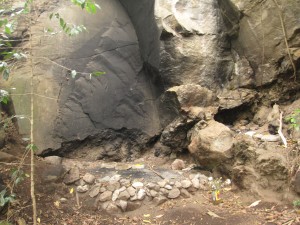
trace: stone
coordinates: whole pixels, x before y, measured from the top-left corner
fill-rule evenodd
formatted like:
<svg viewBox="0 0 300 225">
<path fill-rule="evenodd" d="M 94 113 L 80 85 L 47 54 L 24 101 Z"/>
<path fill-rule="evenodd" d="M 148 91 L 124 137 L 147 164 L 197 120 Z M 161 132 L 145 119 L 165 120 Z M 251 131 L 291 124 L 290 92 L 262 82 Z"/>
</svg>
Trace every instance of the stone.
<svg viewBox="0 0 300 225">
<path fill-rule="evenodd" d="M 200 183 L 199 179 L 195 177 L 195 179 L 194 177 L 191 181 L 194 188 L 199 189 L 200 187 Z"/>
<path fill-rule="evenodd" d="M 133 186 L 136 190 L 137 189 L 141 188 L 145 185 L 141 182 L 133 182 L 132 184 L 132 188 Z"/>
<path fill-rule="evenodd" d="M 181 189 L 180 192 L 181 192 L 181 196 L 183 196 L 185 198 L 190 198 L 191 196 L 191 194 L 185 189 Z"/>
<path fill-rule="evenodd" d="M 121 185 L 120 184 L 118 181 L 110 181 L 107 186 L 106 189 L 113 192 L 114 191 L 120 188 Z"/>
<path fill-rule="evenodd" d="M 101 187 L 100 189 L 100 193 L 103 193 L 104 192 L 108 190 L 104 187 Z"/>
<path fill-rule="evenodd" d="M 68 199 L 64 198 L 60 198 L 60 202 L 64 204 L 65 203 L 67 203 Z"/>
<path fill-rule="evenodd" d="M 133 195 L 135 196 L 130 197 L 130 200 L 133 201 L 137 201 L 138 199 L 137 194 Z"/>
<path fill-rule="evenodd" d="M 219 104 L 221 109 L 231 109 L 235 108 L 244 104 L 248 104 L 254 101 L 255 97 L 257 96 L 257 92 L 250 89 L 240 88 L 237 90 L 226 90 L 221 93 L 218 97 L 220 101 Z"/>
<path fill-rule="evenodd" d="M 261 106 L 256 112 L 252 121 L 256 124 L 260 126 L 261 126 L 267 123 L 267 118 L 272 109 L 265 106 Z"/>
<path fill-rule="evenodd" d="M 158 192 L 157 192 L 154 190 L 150 190 L 150 195 L 153 197 L 157 197 L 158 196 Z"/>
<path fill-rule="evenodd" d="M 181 181 L 181 184 L 183 188 L 189 188 L 192 184 L 193 183 L 189 180 L 185 180 Z"/>
<path fill-rule="evenodd" d="M 131 184 L 130 180 L 126 179 L 122 179 L 119 181 L 122 186 L 129 187 Z"/>
<path fill-rule="evenodd" d="M 140 189 L 139 191 L 138 189 L 137 198 L 139 200 L 143 200 L 144 199 L 146 195 L 146 191 L 144 189 Z"/>
<path fill-rule="evenodd" d="M 168 198 L 173 199 L 174 199 L 180 196 L 180 190 L 177 188 L 175 188 L 171 190 L 168 194 Z"/>
<path fill-rule="evenodd" d="M 47 156 L 49 157 L 45 157 L 44 160 L 48 163 L 55 165 L 61 165 L 62 161 L 62 158 L 58 156 Z"/>
<path fill-rule="evenodd" d="M 145 186 L 150 189 L 155 189 L 153 188 L 157 185 L 153 183 L 149 183 Z"/>
<path fill-rule="evenodd" d="M 175 187 L 177 188 L 181 188 L 182 186 L 181 182 L 177 181 L 175 183 Z"/>
<path fill-rule="evenodd" d="M 113 176 L 110 178 L 110 181 L 120 181 L 121 179 L 121 175 L 117 174 Z"/>
<path fill-rule="evenodd" d="M 179 159 L 176 159 L 171 165 L 172 170 L 181 170 L 185 168 L 185 164 L 183 160 Z"/>
<path fill-rule="evenodd" d="M 89 184 L 93 184 L 95 180 L 95 176 L 89 173 L 86 173 L 83 177 L 82 179 L 87 183 Z"/>
<path fill-rule="evenodd" d="M 113 202 L 117 200 L 119 196 L 120 192 L 119 190 L 115 190 L 112 195 L 112 200 Z"/>
<path fill-rule="evenodd" d="M 132 211 L 133 211 L 141 207 L 141 203 L 139 202 L 127 202 L 127 206 L 126 211 L 129 211 L 127 212 Z"/>
<path fill-rule="evenodd" d="M 119 189 L 120 193 L 126 190 L 126 188 L 127 187 L 123 186 Z"/>
<path fill-rule="evenodd" d="M 96 179 L 96 182 L 99 183 L 106 183 L 110 181 L 112 179 L 108 176 L 104 176 L 106 177 Z"/>
<path fill-rule="evenodd" d="M 117 214 L 119 211 L 118 206 L 117 208 L 116 204 L 110 202 L 107 206 L 106 209 L 106 211 L 110 214 Z"/>
<path fill-rule="evenodd" d="M 130 196 L 134 196 L 136 193 L 136 189 L 132 187 L 128 187 L 127 190 Z"/>
<path fill-rule="evenodd" d="M 170 185 L 165 185 L 165 187 L 164 188 L 168 190 L 172 190 L 172 186 Z"/>
<path fill-rule="evenodd" d="M 159 188 L 161 189 L 159 190 L 162 195 L 167 195 L 169 193 L 167 189 L 163 188 Z"/>
<path fill-rule="evenodd" d="M 267 142 L 276 142 L 280 141 L 280 136 L 278 135 L 263 135 L 262 137 L 261 135 L 261 140 Z"/>
<path fill-rule="evenodd" d="M 80 193 L 84 193 L 88 191 L 89 189 L 88 185 L 83 185 L 85 186 L 78 186 L 76 189 L 76 191 Z"/>
<path fill-rule="evenodd" d="M 156 183 L 162 188 L 166 186 L 167 182 L 163 180 L 164 181 L 160 181 Z"/>
<path fill-rule="evenodd" d="M 158 206 L 164 203 L 168 200 L 167 198 L 161 195 L 158 196 L 153 198 L 153 202 Z"/>
<path fill-rule="evenodd" d="M 93 198 L 97 196 L 100 192 L 100 187 L 96 185 L 97 186 L 93 186 L 90 191 L 89 194 L 90 197 Z"/>
<path fill-rule="evenodd" d="M 100 193 L 99 200 L 99 201 L 103 202 L 108 201 L 110 201 L 112 197 L 112 193 L 113 195 L 112 191 L 107 191 L 103 192 L 101 195 Z"/>
<path fill-rule="evenodd" d="M 122 211 L 125 212 L 127 208 L 128 203 L 126 202 L 128 201 L 120 200 L 116 202 L 116 205 L 119 206 Z"/>
<path fill-rule="evenodd" d="M 119 194 L 119 195 L 118 199 L 121 200 L 128 200 L 131 196 L 127 190 L 123 191 Z"/>
<path fill-rule="evenodd" d="M 234 145 L 234 139 L 232 131 L 225 125 L 212 120 L 208 122 L 206 127 L 201 128 L 201 122 L 197 123 L 191 131 L 191 141 L 188 147 L 189 152 L 197 159 L 202 166 L 212 166 L 217 164 L 215 163 L 222 163 L 228 159 L 232 157 L 232 149 Z"/>
<path fill-rule="evenodd" d="M 65 175 L 63 183 L 64 182 L 66 184 L 71 184 L 77 181 L 78 180 L 80 180 L 80 175 L 78 167 L 75 167 L 73 168 Z"/>
<path fill-rule="evenodd" d="M 0 151 L 0 162 L 5 162 L 7 163 L 17 160 L 17 157 L 14 156 L 10 154 Z"/>
</svg>

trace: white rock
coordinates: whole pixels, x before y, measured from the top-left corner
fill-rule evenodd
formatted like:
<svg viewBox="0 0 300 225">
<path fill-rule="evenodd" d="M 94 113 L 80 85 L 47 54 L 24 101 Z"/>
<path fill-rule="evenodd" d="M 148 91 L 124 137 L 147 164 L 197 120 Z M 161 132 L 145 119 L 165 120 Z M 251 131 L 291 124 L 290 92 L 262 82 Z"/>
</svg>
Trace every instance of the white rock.
<svg viewBox="0 0 300 225">
<path fill-rule="evenodd" d="M 115 191 L 115 190 L 120 188 L 120 183 L 117 181 L 110 181 L 106 188 L 107 188 L 107 190 L 111 191 Z"/>
<path fill-rule="evenodd" d="M 166 186 L 167 182 L 164 180 L 156 183 L 162 188 Z"/>
<path fill-rule="evenodd" d="M 175 188 L 171 190 L 168 194 L 168 198 L 173 199 L 174 199 L 180 196 L 180 190 L 177 188 Z"/>
<path fill-rule="evenodd" d="M 157 197 L 158 196 L 158 192 L 157 192 L 154 190 L 150 190 L 150 195 L 153 197 Z"/>
<path fill-rule="evenodd" d="M 146 194 L 145 190 L 144 189 L 140 189 L 137 194 L 138 201 L 139 200 L 143 200 L 145 198 Z"/>
<path fill-rule="evenodd" d="M 126 190 L 126 187 L 124 186 L 122 186 L 119 190 L 120 193 Z"/>
<path fill-rule="evenodd" d="M 199 189 L 200 187 L 200 182 L 198 178 L 197 180 L 196 176 L 193 180 L 192 178 L 192 184 L 194 188 Z"/>
<path fill-rule="evenodd" d="M 127 190 L 130 196 L 134 196 L 136 193 L 136 189 L 132 187 L 128 187 Z"/>
<path fill-rule="evenodd" d="M 182 182 L 181 180 L 182 187 L 185 188 L 189 188 L 192 184 L 193 183 L 189 180 L 183 180 Z"/>
<path fill-rule="evenodd" d="M 112 192 L 110 191 L 106 191 L 104 192 L 99 196 L 99 200 L 102 202 L 108 201 L 111 200 L 112 194 Z"/>
<path fill-rule="evenodd" d="M 131 185 L 130 180 L 126 179 L 122 179 L 119 181 L 122 186 L 129 187 Z"/>
<path fill-rule="evenodd" d="M 120 192 L 119 190 L 115 190 L 113 193 L 112 197 L 112 201 L 116 201 L 119 196 Z"/>
<path fill-rule="evenodd" d="M 112 176 L 110 180 L 113 181 L 120 181 L 121 177 L 121 175 L 117 174 L 113 176 L 113 178 Z"/>
<path fill-rule="evenodd" d="M 91 184 L 93 184 L 95 180 L 95 176 L 89 173 L 86 173 L 83 177 L 83 179 L 86 183 Z"/>
<path fill-rule="evenodd" d="M 128 201 L 120 200 L 116 203 L 117 205 L 118 206 L 119 206 L 123 212 L 125 212 L 127 208 L 128 203 L 126 202 Z"/>
<path fill-rule="evenodd" d="M 168 190 L 172 190 L 172 186 L 170 185 L 165 185 L 165 187 L 164 188 Z"/>
<path fill-rule="evenodd" d="M 175 183 L 175 187 L 179 188 L 183 187 L 182 186 L 181 182 L 177 181 Z"/>
<path fill-rule="evenodd" d="M 100 190 L 101 194 L 102 193 L 106 191 L 108 190 L 104 187 L 101 187 Z"/>
<path fill-rule="evenodd" d="M 100 191 L 100 187 L 99 186 L 96 186 L 92 187 L 89 193 L 89 196 L 92 198 L 96 197 L 99 193 Z"/>
<path fill-rule="evenodd" d="M 130 197 L 130 195 L 127 190 L 123 191 L 119 194 L 119 195 L 118 199 L 121 200 L 128 200 Z"/>
<path fill-rule="evenodd" d="M 89 190 L 88 185 L 83 185 L 85 186 L 79 186 L 76 188 L 77 192 L 82 193 L 87 192 Z"/>
<path fill-rule="evenodd" d="M 145 185 L 141 182 L 135 182 L 132 184 L 132 188 L 133 187 L 137 189 L 141 188 Z"/>
<path fill-rule="evenodd" d="M 179 159 L 175 159 L 173 163 L 171 164 L 171 168 L 174 170 L 181 170 L 185 168 L 185 164 L 183 160 Z"/>
</svg>

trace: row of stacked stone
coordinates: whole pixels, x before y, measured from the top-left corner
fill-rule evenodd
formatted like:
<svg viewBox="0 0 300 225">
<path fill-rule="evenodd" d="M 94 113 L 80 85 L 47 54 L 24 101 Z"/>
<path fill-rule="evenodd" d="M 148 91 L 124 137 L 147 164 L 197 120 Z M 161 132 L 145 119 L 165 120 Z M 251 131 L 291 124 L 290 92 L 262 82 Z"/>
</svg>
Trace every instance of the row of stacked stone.
<svg viewBox="0 0 300 225">
<path fill-rule="evenodd" d="M 182 180 L 172 181 L 165 179 L 158 182 L 143 183 L 142 181 L 137 181 L 123 178 L 119 175 L 115 175 L 111 177 L 107 176 L 97 180 L 92 174 L 86 173 L 81 180 L 77 182 L 78 185 L 76 190 L 80 193 L 87 193 L 91 198 L 95 198 L 99 206 L 108 211 L 117 211 L 118 207 L 123 211 L 129 211 L 138 208 L 144 200 L 153 201 L 154 204 L 159 205 L 165 202 L 169 199 L 175 199 L 181 196 L 185 198 L 190 198 L 191 194 L 198 190 L 205 190 L 207 187 L 208 179 L 205 175 L 199 174 L 191 174 L 189 177 Z"/>
</svg>

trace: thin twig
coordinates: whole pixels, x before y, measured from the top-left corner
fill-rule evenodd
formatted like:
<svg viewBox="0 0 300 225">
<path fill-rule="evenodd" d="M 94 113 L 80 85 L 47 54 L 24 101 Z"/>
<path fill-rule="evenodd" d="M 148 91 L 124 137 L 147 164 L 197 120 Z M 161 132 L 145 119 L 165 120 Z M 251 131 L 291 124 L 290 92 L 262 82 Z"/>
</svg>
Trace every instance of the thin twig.
<svg viewBox="0 0 300 225">
<path fill-rule="evenodd" d="M 149 167 L 151 171 L 161 178 L 164 179 L 165 179 L 162 175 L 157 172 L 152 168 L 154 166 L 151 166 Z"/>
<path fill-rule="evenodd" d="M 31 148 L 31 161 L 30 159 L 31 165 L 31 177 L 30 181 L 32 205 L 33 215 L 33 224 L 36 225 L 37 223 L 37 210 L 35 192 L 35 183 L 34 179 L 35 171 L 34 152 L 32 146 Z M 31 82 L 30 84 L 31 88 L 31 93 L 35 92 L 34 91 L 34 81 L 33 83 L 34 75 L 33 66 L 34 66 L 32 54 L 33 54 L 32 49 L 32 15 L 30 15 L 29 24 L 29 32 L 30 54 Z M 33 131 L 34 127 L 34 95 L 31 95 L 31 105 L 30 132 L 30 142 L 31 146 L 35 145 L 34 144 L 34 135 Z M 30 3 L 33 4 L 30 6 L 33 6 L 34 2 Z"/>
</svg>

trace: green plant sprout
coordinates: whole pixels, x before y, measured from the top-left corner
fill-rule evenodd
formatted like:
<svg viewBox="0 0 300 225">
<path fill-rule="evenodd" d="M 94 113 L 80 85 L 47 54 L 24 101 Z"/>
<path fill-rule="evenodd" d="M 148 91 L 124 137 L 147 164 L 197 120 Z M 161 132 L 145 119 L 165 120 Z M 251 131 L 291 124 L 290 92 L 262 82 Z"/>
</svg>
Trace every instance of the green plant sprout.
<svg viewBox="0 0 300 225">
<path fill-rule="evenodd" d="M 286 121 L 290 123 L 291 128 L 292 128 L 297 131 L 299 131 L 300 129 L 300 109 L 296 109 L 292 114 L 287 117 L 286 116 Z"/>
</svg>

